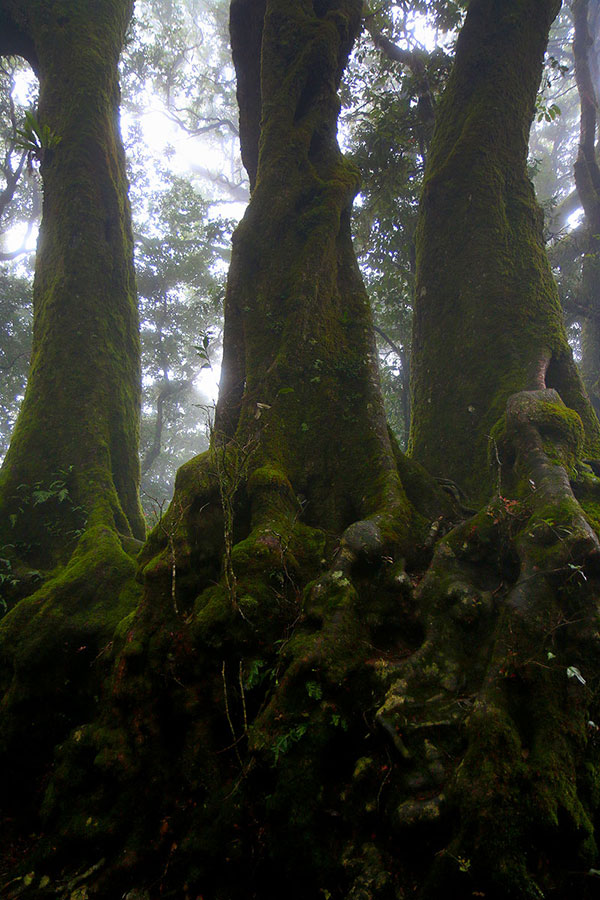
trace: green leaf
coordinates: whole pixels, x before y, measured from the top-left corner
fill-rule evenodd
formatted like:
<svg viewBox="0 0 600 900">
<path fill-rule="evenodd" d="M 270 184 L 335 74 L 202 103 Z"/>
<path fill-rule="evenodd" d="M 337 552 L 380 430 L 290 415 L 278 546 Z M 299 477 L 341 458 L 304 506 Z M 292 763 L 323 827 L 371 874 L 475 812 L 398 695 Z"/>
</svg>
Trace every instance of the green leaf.
<svg viewBox="0 0 600 900">
<path fill-rule="evenodd" d="M 283 735 L 279 736 L 273 745 L 274 758 L 274 763 L 277 764 L 280 755 L 286 753 L 292 744 L 297 742 L 301 739 L 308 729 L 308 724 L 302 723 Z"/>
<path fill-rule="evenodd" d="M 331 722 L 334 727 L 339 727 L 346 732 L 348 729 L 348 723 L 346 719 L 338 713 L 332 713 L 331 718 Z"/>
<path fill-rule="evenodd" d="M 47 502 L 50 498 L 54 496 L 53 492 L 46 490 L 34 490 L 32 493 L 32 497 L 34 505 L 38 505 L 42 503 Z"/>
<path fill-rule="evenodd" d="M 245 681 L 244 686 L 246 690 L 250 690 L 259 685 L 263 681 L 267 674 L 265 670 L 266 662 L 262 659 L 254 659 L 250 664 L 248 674 Z"/>
<path fill-rule="evenodd" d="M 566 670 L 567 677 L 571 678 L 575 677 L 581 684 L 585 685 L 586 681 L 577 667 L 573 666 L 569 666 Z"/>
<path fill-rule="evenodd" d="M 308 694 L 312 699 L 318 700 L 322 700 L 323 693 L 321 685 L 314 681 L 308 681 L 305 686 Z"/>
</svg>

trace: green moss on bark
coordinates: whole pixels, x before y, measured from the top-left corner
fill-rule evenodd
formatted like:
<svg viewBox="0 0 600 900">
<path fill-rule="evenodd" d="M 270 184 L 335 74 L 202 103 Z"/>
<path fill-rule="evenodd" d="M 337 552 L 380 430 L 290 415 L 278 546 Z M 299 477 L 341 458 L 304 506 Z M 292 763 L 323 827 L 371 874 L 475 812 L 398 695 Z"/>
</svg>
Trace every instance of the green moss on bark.
<svg viewBox="0 0 600 900">
<path fill-rule="evenodd" d="M 498 492 L 490 505 L 440 538 L 454 509 L 421 466 L 398 455 L 384 428 L 371 354 L 368 312 L 350 252 L 346 218 L 355 181 L 334 144 L 335 89 L 360 12 L 358 2 L 268 0 L 263 39 L 263 133 L 252 204 L 237 234 L 227 300 L 244 332 L 234 370 L 243 379 L 237 394 L 223 396 L 211 449 L 179 470 L 174 500 L 140 555 L 141 602 L 115 627 L 101 709 L 57 747 L 43 810 L 49 841 L 39 851 L 56 884 L 74 877 L 99 898 L 176 893 L 233 898 L 280 896 L 282 883 L 292 900 L 321 897 L 384 900 L 406 896 L 527 897 L 544 888 L 556 900 L 578 895 L 594 851 L 592 828 L 598 801 L 598 755 L 588 723 L 597 721 L 599 542 L 576 501 L 568 477 L 581 477 L 580 451 L 586 422 L 540 383 L 511 397 L 493 433 Z M 434 557 L 425 575 L 413 567 L 432 552 Z M 469 17 L 493 8 L 474 0 Z M 531 6 L 515 3 L 513 16 Z"/>
<path fill-rule="evenodd" d="M 217 411 L 217 432 L 224 431 L 242 448 L 255 440 L 258 448 L 250 466 L 274 466 L 286 476 L 305 508 L 303 520 L 337 534 L 355 520 L 394 507 L 397 534 L 405 533 L 411 513 L 395 469 L 385 427 L 368 303 L 352 251 L 349 227 L 349 210 L 358 185 L 358 174 L 341 155 L 336 142 L 339 78 L 359 23 L 360 3 L 337 3 L 319 16 L 311 3 L 268 3 L 264 25 L 261 86 L 262 116 L 257 177 L 249 208 L 235 235 L 226 306 L 238 316 L 244 336 L 243 357 L 234 363 L 245 388 L 239 408 L 230 408 L 231 395 L 223 391 Z"/>
<path fill-rule="evenodd" d="M 0 622 L 1 695 L 0 710 L 1 733 L 0 752 L 4 814 L 32 815 L 22 791 L 47 768 L 53 746 L 62 739 L 74 724 L 89 716 L 99 697 L 105 659 L 118 623 L 139 604 L 140 589 L 135 580 L 135 562 L 123 549 L 114 531 L 106 526 L 95 526 L 86 530 L 69 562 L 49 575 L 39 589 L 19 602 Z"/>
<path fill-rule="evenodd" d="M 249 208 L 235 235 L 226 309 L 243 330 L 228 347 L 241 352 L 231 370 L 243 378 L 237 394 L 222 393 L 211 449 L 179 470 L 173 504 L 153 531 L 139 560 L 145 598 L 116 631 L 101 713 L 87 727 L 78 726 L 60 748 L 45 802 L 46 828 L 62 830 L 62 849 L 77 847 L 81 859 L 98 847 L 124 846 L 124 867 L 136 873 L 149 845 L 155 848 L 159 880 L 171 827 L 164 817 L 187 823 L 168 868 L 168 877 L 235 893 L 240 891 L 239 866 L 245 865 L 255 819 L 265 821 L 265 842 L 252 883 L 265 897 L 274 885 L 272 866 L 285 878 L 308 862 L 302 884 L 310 893 L 334 882 L 346 839 L 328 838 L 323 803 L 337 807 L 335 779 L 327 786 L 332 763 L 340 758 L 349 783 L 358 757 L 365 756 L 364 721 L 349 700 L 360 696 L 363 709 L 372 703 L 370 658 L 383 643 L 391 652 L 403 621 L 418 633 L 403 558 L 414 549 L 409 529 L 416 524 L 424 543 L 438 503 L 450 510 L 421 468 L 408 464 L 415 501 L 424 485 L 428 491 L 418 514 L 403 489 L 383 414 L 369 306 L 351 248 L 349 218 L 359 174 L 342 158 L 336 140 L 339 78 L 360 22 L 361 2 L 350 0 L 322 3 L 268 0 L 263 32 L 262 73 L 262 127 L 257 175 Z M 111 863 L 104 891 L 128 889 L 126 877 Z M 225 865 L 221 848 L 232 847 Z"/>
<path fill-rule="evenodd" d="M 26 394 L 0 475 L 0 545 L 23 582 L 10 600 L 16 602 L 0 624 L 0 654 L 2 661 L 0 720 L 4 815 L 32 813 L 20 793 L 49 768 L 53 748 L 77 722 L 90 715 L 100 696 L 101 670 L 117 623 L 140 602 L 133 560 L 145 531 L 139 501 L 138 425 L 140 406 L 139 338 L 133 266 L 133 246 L 124 159 L 118 124 L 119 91 L 118 60 L 134 4 L 113 0 L 84 5 L 73 0 L 5 0 L 1 12 L 8 24 L 3 52 L 25 52 L 41 80 L 38 119 L 57 139 L 53 148 L 45 148 L 40 161 L 44 198 L 35 276 L 33 348 Z M 27 38 L 11 45 L 11 35 Z"/>
<path fill-rule="evenodd" d="M 118 59 L 133 4 L 107 0 L 85 9 L 75 1 L 52 4 L 40 0 L 24 3 L 11 0 L 3 5 L 34 46 L 40 85 L 39 120 L 61 140 L 42 160 L 44 200 L 35 276 L 33 350 L 25 399 L 0 476 L 1 542 L 22 544 L 26 555 L 45 565 L 67 558 L 71 549 L 64 533 L 73 529 L 70 508 L 79 507 L 90 526 L 104 524 L 124 534 L 143 537 L 144 526 L 139 503 L 138 427 L 140 404 L 140 372 L 138 325 L 133 267 L 132 238 L 123 153 L 118 127 Z M 19 486 L 49 485 L 68 469 L 71 473 L 69 480 L 70 503 L 61 505 L 53 535 L 40 521 L 39 509 L 19 512 Z"/>
<path fill-rule="evenodd" d="M 586 451 L 595 456 L 600 446 L 598 424 L 578 376 L 567 343 L 558 296 L 543 248 L 542 220 L 526 170 L 528 136 L 549 27 L 560 5 L 554 0 L 522 0 L 499 12 L 494 5 L 478 0 L 460 36 L 456 63 L 438 113 L 425 179 L 417 238 L 417 276 L 413 362 L 414 411 L 411 438 L 412 454 L 433 473 L 451 477 L 478 500 L 484 500 L 494 481 L 486 463 L 487 441 L 495 422 L 502 416 L 507 398 L 517 391 L 548 386 L 558 390 L 565 404 L 578 412 L 584 424 Z"/>
</svg>

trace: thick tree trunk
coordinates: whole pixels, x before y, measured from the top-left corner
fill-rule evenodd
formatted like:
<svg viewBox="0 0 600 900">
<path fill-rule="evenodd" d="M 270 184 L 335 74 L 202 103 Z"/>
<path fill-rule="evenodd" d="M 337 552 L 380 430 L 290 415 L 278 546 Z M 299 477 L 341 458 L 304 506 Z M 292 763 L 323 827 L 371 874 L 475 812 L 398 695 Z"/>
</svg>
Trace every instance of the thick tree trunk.
<svg viewBox="0 0 600 900">
<path fill-rule="evenodd" d="M 492 487 L 494 476 L 487 462 L 491 435 L 511 394 L 522 389 L 556 387 L 566 404 L 577 411 L 584 421 L 588 455 L 600 452 L 600 434 L 597 421 L 578 376 L 566 338 L 558 297 L 543 247 L 541 218 L 526 171 L 528 139 L 549 27 L 560 6 L 559 0 L 521 0 L 507 5 L 488 0 L 473 0 L 457 46 L 456 64 L 436 118 L 436 134 L 425 177 L 417 242 L 417 278 L 412 365 L 413 391 L 412 454 L 433 473 L 453 478 L 472 496 L 483 500 Z"/>
<path fill-rule="evenodd" d="M 257 172 L 249 208 L 235 235 L 227 298 L 227 316 L 235 315 L 241 339 L 232 341 L 239 380 L 236 402 L 222 385 L 212 449 L 180 469 L 170 510 L 154 531 L 141 558 L 147 597 L 115 637 L 109 660 L 117 666 L 108 683 L 102 714 L 63 745 L 46 799 L 46 829 L 59 824 L 67 847 L 90 836 L 80 825 L 92 815 L 95 844 L 126 844 L 123 874 L 112 858 L 105 876 L 107 897 L 148 865 L 162 881 L 164 818 L 180 806 L 187 836 L 168 866 L 168 879 L 202 881 L 209 896 L 269 896 L 284 876 L 297 878 L 290 895 L 317 891 L 320 876 L 336 877 L 346 839 L 330 835 L 320 794 L 338 790 L 327 774 L 351 727 L 356 737 L 364 733 L 364 719 L 352 711 L 352 684 L 364 698 L 371 692 L 371 657 L 384 645 L 394 655 L 399 624 L 413 617 L 405 602 L 410 582 L 404 571 L 408 553 L 414 563 L 431 543 L 453 505 L 420 469 L 395 453 L 385 425 L 369 306 L 352 250 L 348 221 L 359 175 L 341 156 L 336 139 L 339 81 L 360 22 L 361 0 L 267 0 L 262 32 L 260 97 L 262 112 Z M 255 96 L 256 58 L 236 53 L 240 96 Z M 71 788 L 87 781 L 90 758 L 99 764 L 96 797 Z M 239 17 L 257 6 L 237 0 L 232 6 L 232 33 L 241 35 Z M 258 855 L 249 886 L 239 879 L 254 846 Z M 241 828 L 245 835 L 238 849 L 225 860 L 221 850 Z M 242 127 L 242 140 L 259 140 L 254 127 Z M 157 847 L 156 866 L 145 854 L 150 842 Z M 357 759 L 353 737 L 348 760 Z M 317 853 L 303 873 L 303 859 Z"/>
<path fill-rule="evenodd" d="M 145 531 L 138 498 L 139 460 L 140 361 L 131 231 L 123 152 L 118 127 L 118 59 L 134 3 L 125 0 L 66 1 L 59 4 L 46 0 L 0 0 L 1 52 L 21 53 L 30 60 L 40 78 L 39 131 L 48 134 L 38 153 L 44 189 L 43 213 L 35 272 L 33 349 L 26 395 L 0 475 L 0 547 L 3 601 L 17 604 L 0 623 L 0 770 L 2 804 L 15 800 L 15 810 L 27 815 L 21 786 L 47 765 L 50 750 L 99 694 L 92 662 L 110 640 L 117 622 L 130 610 L 136 593 L 132 583 L 134 563 L 124 548 L 135 549 Z"/>
<path fill-rule="evenodd" d="M 419 466 L 394 453 L 384 430 L 374 368 L 369 317 L 348 238 L 348 208 L 356 182 L 336 146 L 337 84 L 359 22 L 360 4 L 354 0 L 267 0 L 261 46 L 261 128 L 257 174 L 249 210 L 236 235 L 228 296 L 241 326 L 243 352 L 236 356 L 243 383 L 235 404 L 224 394 L 211 449 L 179 470 L 174 501 L 140 556 L 146 595 L 92 664 L 105 675 L 99 711 L 81 715 L 47 772 L 38 846 L 25 863 L 33 899 L 76 891 L 105 900 L 116 897 L 201 896 L 231 900 L 280 898 L 283 884 L 289 900 L 394 900 L 405 897 L 503 900 L 592 898 L 596 863 L 595 824 L 600 806 L 598 741 L 600 545 L 590 522 L 600 524 L 600 481 L 580 462 L 585 436 L 581 418 L 540 378 L 508 399 L 502 424 L 495 429 L 498 492 L 490 504 L 443 536 L 452 509 Z M 485 59 L 506 5 L 473 0 L 464 26 Z M 20 663 L 4 706 L 14 712 L 34 658 L 31 652 Z M 539 245 L 530 242 L 515 252 L 520 270 L 540 268 Z M 529 2 L 514 5 L 510 33 L 519 37 L 531 23 Z M 436 180 L 437 195 L 455 195 L 452 166 Z M 458 46 L 457 71 L 472 50 L 469 38 Z M 534 209 L 528 187 L 523 200 L 529 224 Z M 11 900 L 27 885 L 13 881 L 7 888 Z M 13 754 L 12 779 L 25 780 Z M 431 221 L 422 231 L 440 241 Z M 550 9 L 536 25 L 546 31 Z M 522 150 L 523 132 L 511 134 Z M 470 290 L 472 271 L 461 273 Z"/>
<path fill-rule="evenodd" d="M 597 446 L 597 423 L 579 382 L 564 335 L 554 287 L 542 252 L 539 216 L 525 170 L 528 129 L 549 25 L 560 4 L 527 0 L 510 5 L 473 0 L 457 47 L 455 67 L 440 109 L 430 155 L 419 226 L 413 449 L 435 471 L 449 473 L 478 497 L 494 483 L 497 495 L 486 508 L 440 541 L 417 597 L 426 624 L 423 645 L 390 679 L 390 688 L 377 716 L 406 762 L 399 774 L 396 815 L 404 830 L 428 834 L 436 856 L 420 876 L 420 897 L 439 898 L 444 890 L 458 897 L 508 898 L 592 896 L 597 798 L 589 789 L 599 770 L 595 738 L 598 600 L 598 480 L 578 461 Z M 491 467 L 485 460 L 491 442 Z"/>
<path fill-rule="evenodd" d="M 590 31 L 590 0 L 575 0 L 572 9 L 575 31 L 573 45 L 576 79 L 580 101 L 580 137 L 578 154 L 574 169 L 578 197 L 584 210 L 587 236 L 587 246 L 583 264 L 580 302 L 585 311 L 581 321 L 582 363 L 581 367 L 583 379 L 596 413 L 600 413 L 600 259 L 600 170 L 596 156 L 596 147 L 598 92 L 593 80 L 590 59 L 596 48 L 594 37 Z"/>
<path fill-rule="evenodd" d="M 261 51 L 266 0 L 233 0 L 230 7 L 230 30 L 232 54 L 237 76 L 237 96 L 240 115 L 240 138 L 242 158 L 249 177 L 251 192 L 256 184 L 262 104 L 261 97 Z M 222 435 L 232 436 L 236 426 L 245 385 L 245 356 L 244 329 L 234 284 L 234 271 L 232 267 L 224 307 L 223 355 L 218 404 L 215 425 L 217 431 Z"/>
<path fill-rule="evenodd" d="M 4 51 L 19 53 L 23 43 L 40 79 L 39 124 L 48 127 L 56 144 L 40 152 L 44 199 L 34 287 L 34 329 L 32 359 L 26 394 L 0 477 L 1 541 L 19 546 L 26 558 L 44 566 L 66 557 L 75 543 L 66 539 L 86 527 L 107 526 L 125 535 L 144 536 L 144 526 L 139 504 L 138 422 L 140 406 L 139 345 L 130 219 L 123 153 L 118 127 L 118 59 L 133 4 L 127 0 L 103 0 L 95 4 L 63 3 L 59 14 L 48 0 L 2 0 L 0 11 L 16 38 Z M 65 481 L 66 500 L 52 496 L 40 503 L 40 491 L 52 493 L 55 483 Z"/>
<path fill-rule="evenodd" d="M 267 464 L 275 467 L 305 499 L 307 520 L 338 533 L 353 522 L 383 509 L 408 507 L 396 472 L 383 414 L 369 307 L 352 250 L 349 226 L 350 207 L 358 185 L 358 173 L 342 158 L 336 142 L 336 123 L 339 107 L 336 89 L 358 22 L 360 3 L 325 4 L 319 14 L 311 2 L 267 4 L 263 36 L 261 97 L 262 127 L 259 140 L 256 115 L 241 120 L 242 145 L 247 158 L 254 159 L 259 146 L 257 175 L 249 208 L 235 235 L 226 305 L 227 319 L 236 321 L 238 351 L 226 360 L 216 420 L 217 439 L 234 437 L 239 446 L 255 440 L 258 445 L 252 469 Z M 256 97 L 256 58 L 235 37 L 246 33 L 240 24 L 256 4 L 239 2 L 232 3 L 231 22 L 240 97 Z M 350 421 L 349 397 L 355 401 Z M 229 386 L 235 379 L 237 394 Z"/>
</svg>

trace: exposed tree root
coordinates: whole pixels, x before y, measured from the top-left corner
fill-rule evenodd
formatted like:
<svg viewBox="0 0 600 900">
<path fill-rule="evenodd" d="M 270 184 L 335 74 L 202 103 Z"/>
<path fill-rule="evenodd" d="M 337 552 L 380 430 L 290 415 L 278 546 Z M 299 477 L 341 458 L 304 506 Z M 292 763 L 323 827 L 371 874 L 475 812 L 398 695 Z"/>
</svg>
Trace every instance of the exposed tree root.
<svg viewBox="0 0 600 900">
<path fill-rule="evenodd" d="M 38 872 L 40 859 L 51 882 L 7 887 L 6 896 L 60 897 L 63 884 L 105 859 L 85 881 L 90 896 L 105 897 L 143 886 L 149 899 L 186 882 L 209 897 L 270 897 L 281 879 L 291 879 L 290 897 L 317 897 L 322 887 L 334 898 L 389 900 L 407 893 L 435 899 L 450 888 L 459 897 L 590 896 L 596 857 L 592 825 L 599 799 L 595 703 L 600 671 L 598 647 L 598 540 L 585 512 L 599 495 L 597 478 L 577 462 L 581 426 L 554 391 L 540 390 L 512 396 L 503 425 L 496 430 L 492 461 L 501 467 L 501 491 L 487 507 L 437 540 L 432 563 L 418 586 L 414 567 L 387 538 L 389 524 L 376 517 L 352 524 L 335 546 L 330 535 L 302 523 L 303 512 L 288 480 L 276 467 L 246 465 L 250 455 L 235 448 L 214 450 L 188 464 L 179 475 L 175 500 L 148 543 L 142 562 L 146 583 L 145 601 L 116 631 L 101 718 L 77 728 L 59 749 L 44 801 L 44 825 L 56 850 L 42 840 L 26 864 Z M 447 504 L 431 480 L 423 481 L 427 517 L 414 514 L 423 546 L 439 520 L 431 515 L 434 497 Z M 225 517 L 232 516 L 232 546 L 227 548 Z M 81 864 L 75 873 L 70 860 L 75 847 Z M 172 603 L 173 565 L 176 569 L 176 603 Z M 240 867 L 250 874 L 241 885 Z"/>
<path fill-rule="evenodd" d="M 582 427 L 553 390 L 540 390 L 511 396 L 502 433 L 498 438 L 504 490 L 486 509 L 441 540 L 417 599 L 426 621 L 426 638 L 420 649 L 395 671 L 386 673 L 390 688 L 376 718 L 392 740 L 399 767 L 391 824 L 401 829 L 440 822 L 440 841 L 423 896 L 438 898 L 442 883 L 457 896 L 472 897 L 474 890 L 487 897 L 586 896 L 594 877 L 586 875 L 596 858 L 592 821 L 596 811 L 597 793 L 590 790 L 590 778 L 598 763 L 593 723 L 598 676 L 598 539 L 575 498 L 569 480 L 581 442 Z"/>
</svg>

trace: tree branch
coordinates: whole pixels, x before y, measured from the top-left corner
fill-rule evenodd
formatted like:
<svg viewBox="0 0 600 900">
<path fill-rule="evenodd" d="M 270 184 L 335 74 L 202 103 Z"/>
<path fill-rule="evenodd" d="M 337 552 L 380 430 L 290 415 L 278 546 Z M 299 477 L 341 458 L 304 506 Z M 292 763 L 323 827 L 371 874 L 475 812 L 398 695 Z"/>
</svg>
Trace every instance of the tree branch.
<svg viewBox="0 0 600 900">
<path fill-rule="evenodd" d="M 178 382 L 171 382 L 167 380 L 159 392 L 157 399 L 157 414 L 155 423 L 152 443 L 144 455 L 141 464 L 141 474 L 145 475 L 149 470 L 161 452 L 162 433 L 164 422 L 164 404 L 167 399 L 171 400 L 178 396 L 190 387 L 191 383 L 189 380 Z"/>
<path fill-rule="evenodd" d="M 364 21 L 366 29 L 370 35 L 376 47 L 381 50 L 388 59 L 401 65 L 410 70 L 417 80 L 418 108 L 419 117 L 424 125 L 431 125 L 435 118 L 435 103 L 428 79 L 426 64 L 428 57 L 425 52 L 418 50 L 411 51 L 405 50 L 394 43 L 376 29 L 372 21 L 372 17 L 368 16 Z"/>
<path fill-rule="evenodd" d="M 34 186 L 32 207 L 30 215 L 28 219 L 26 232 L 21 243 L 20 247 L 12 251 L 0 251 L 0 261 L 9 261 L 17 258 L 32 251 L 27 246 L 30 237 L 34 227 L 39 217 L 41 211 L 40 192 Z"/>
</svg>

